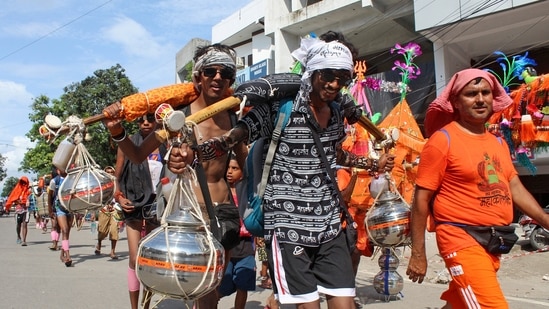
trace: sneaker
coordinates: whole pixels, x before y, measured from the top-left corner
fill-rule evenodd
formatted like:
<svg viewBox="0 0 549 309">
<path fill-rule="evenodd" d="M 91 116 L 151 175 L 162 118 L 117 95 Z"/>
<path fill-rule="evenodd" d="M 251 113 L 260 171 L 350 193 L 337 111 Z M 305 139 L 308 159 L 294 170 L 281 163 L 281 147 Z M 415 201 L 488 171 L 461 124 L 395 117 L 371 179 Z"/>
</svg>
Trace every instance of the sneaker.
<svg viewBox="0 0 549 309">
<path fill-rule="evenodd" d="M 17 244 L 21 244 L 22 242 L 20 238 L 19 237 L 16 241 Z"/>
</svg>

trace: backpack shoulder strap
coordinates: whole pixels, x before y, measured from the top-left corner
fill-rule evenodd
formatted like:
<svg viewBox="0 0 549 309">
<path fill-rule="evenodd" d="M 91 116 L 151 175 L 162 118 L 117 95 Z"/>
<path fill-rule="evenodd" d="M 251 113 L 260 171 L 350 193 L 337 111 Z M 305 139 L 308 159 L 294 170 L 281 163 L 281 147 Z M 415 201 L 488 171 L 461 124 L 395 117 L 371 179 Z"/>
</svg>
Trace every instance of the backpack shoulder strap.
<svg viewBox="0 0 549 309">
<path fill-rule="evenodd" d="M 261 198 L 263 196 L 266 186 L 267 181 L 271 168 L 274 155 L 276 149 L 282 132 L 284 128 L 287 124 L 292 110 L 293 104 L 293 100 L 291 99 L 280 100 L 280 107 L 279 105 L 278 115 L 269 147 L 265 161 L 263 170 L 259 189 L 258 194 Z"/>
</svg>

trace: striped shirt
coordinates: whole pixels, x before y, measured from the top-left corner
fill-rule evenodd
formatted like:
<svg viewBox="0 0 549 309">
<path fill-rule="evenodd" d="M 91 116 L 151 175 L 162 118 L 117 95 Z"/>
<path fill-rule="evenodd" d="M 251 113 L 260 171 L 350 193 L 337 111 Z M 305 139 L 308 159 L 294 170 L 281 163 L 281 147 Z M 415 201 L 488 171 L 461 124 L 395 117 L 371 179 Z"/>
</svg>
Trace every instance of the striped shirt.
<svg viewBox="0 0 549 309">
<path fill-rule="evenodd" d="M 317 128 L 325 152 L 333 170 L 336 164 L 336 146 L 344 141 L 345 137 L 343 122 L 337 103 L 331 104 L 332 115 L 326 129 L 320 130 L 308 104 L 295 102 L 287 125 L 283 130 L 273 161 L 264 196 L 264 208 L 265 240 L 269 241 L 275 233 L 279 242 L 295 244 L 311 247 L 316 247 L 331 240 L 337 236 L 341 230 L 340 208 L 336 182 L 330 180 L 314 141 L 311 131 L 311 126 Z M 271 105 L 267 104 L 260 104 L 251 109 L 241 121 L 248 127 L 250 143 L 261 137 L 271 136 L 278 108 L 278 102 Z M 270 143 L 265 143 L 265 156 Z"/>
</svg>

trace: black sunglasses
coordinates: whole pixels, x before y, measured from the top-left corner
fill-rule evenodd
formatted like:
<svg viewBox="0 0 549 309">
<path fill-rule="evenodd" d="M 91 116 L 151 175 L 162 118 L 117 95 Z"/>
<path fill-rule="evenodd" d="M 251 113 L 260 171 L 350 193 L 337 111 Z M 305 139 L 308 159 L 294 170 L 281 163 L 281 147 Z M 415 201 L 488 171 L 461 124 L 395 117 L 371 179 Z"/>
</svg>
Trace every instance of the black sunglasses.
<svg viewBox="0 0 549 309">
<path fill-rule="evenodd" d="M 155 123 L 156 120 L 154 114 L 149 114 L 145 115 L 141 116 L 143 117 L 138 118 L 138 122 L 141 123 L 143 123 L 145 120 L 150 123 Z"/>
<path fill-rule="evenodd" d="M 350 75 L 349 75 L 346 70 L 345 72 L 332 69 L 322 69 L 317 71 L 320 73 L 320 79 L 325 82 L 330 83 L 334 81 L 335 80 L 337 80 L 340 86 L 347 86 L 351 83 L 352 79 Z"/>
<path fill-rule="evenodd" d="M 235 71 L 233 70 L 228 68 L 224 68 L 220 70 L 216 68 L 205 68 L 202 70 L 202 74 L 206 77 L 212 78 L 216 76 L 218 72 L 219 73 L 222 79 L 233 79 L 235 76 Z"/>
</svg>

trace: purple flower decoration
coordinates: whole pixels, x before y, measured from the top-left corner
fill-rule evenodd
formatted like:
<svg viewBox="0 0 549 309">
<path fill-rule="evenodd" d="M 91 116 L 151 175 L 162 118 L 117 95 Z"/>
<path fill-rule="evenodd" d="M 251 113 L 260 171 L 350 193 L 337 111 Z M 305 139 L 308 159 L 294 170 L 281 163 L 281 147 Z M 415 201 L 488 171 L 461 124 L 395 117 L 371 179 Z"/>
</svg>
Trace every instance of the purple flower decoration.
<svg viewBox="0 0 549 309">
<path fill-rule="evenodd" d="M 394 62 L 394 66 L 391 70 L 400 70 L 400 75 L 402 76 L 401 87 L 401 101 L 405 98 L 407 90 L 407 86 L 410 80 L 417 78 L 421 73 L 419 67 L 415 64 L 413 62 L 414 59 L 422 54 L 421 48 L 418 44 L 413 42 L 410 42 L 404 46 L 397 43 L 394 48 L 390 50 L 392 54 L 396 53 L 404 56 L 404 62 L 397 60 Z"/>
<path fill-rule="evenodd" d="M 363 80 L 364 84 L 364 85 L 373 90 L 380 90 L 382 82 L 381 80 L 375 78 L 369 77 L 367 77 Z"/>
<path fill-rule="evenodd" d="M 504 118 L 500 123 L 501 127 L 502 126 L 510 127 L 511 123 L 509 122 L 510 121 Z"/>
</svg>

